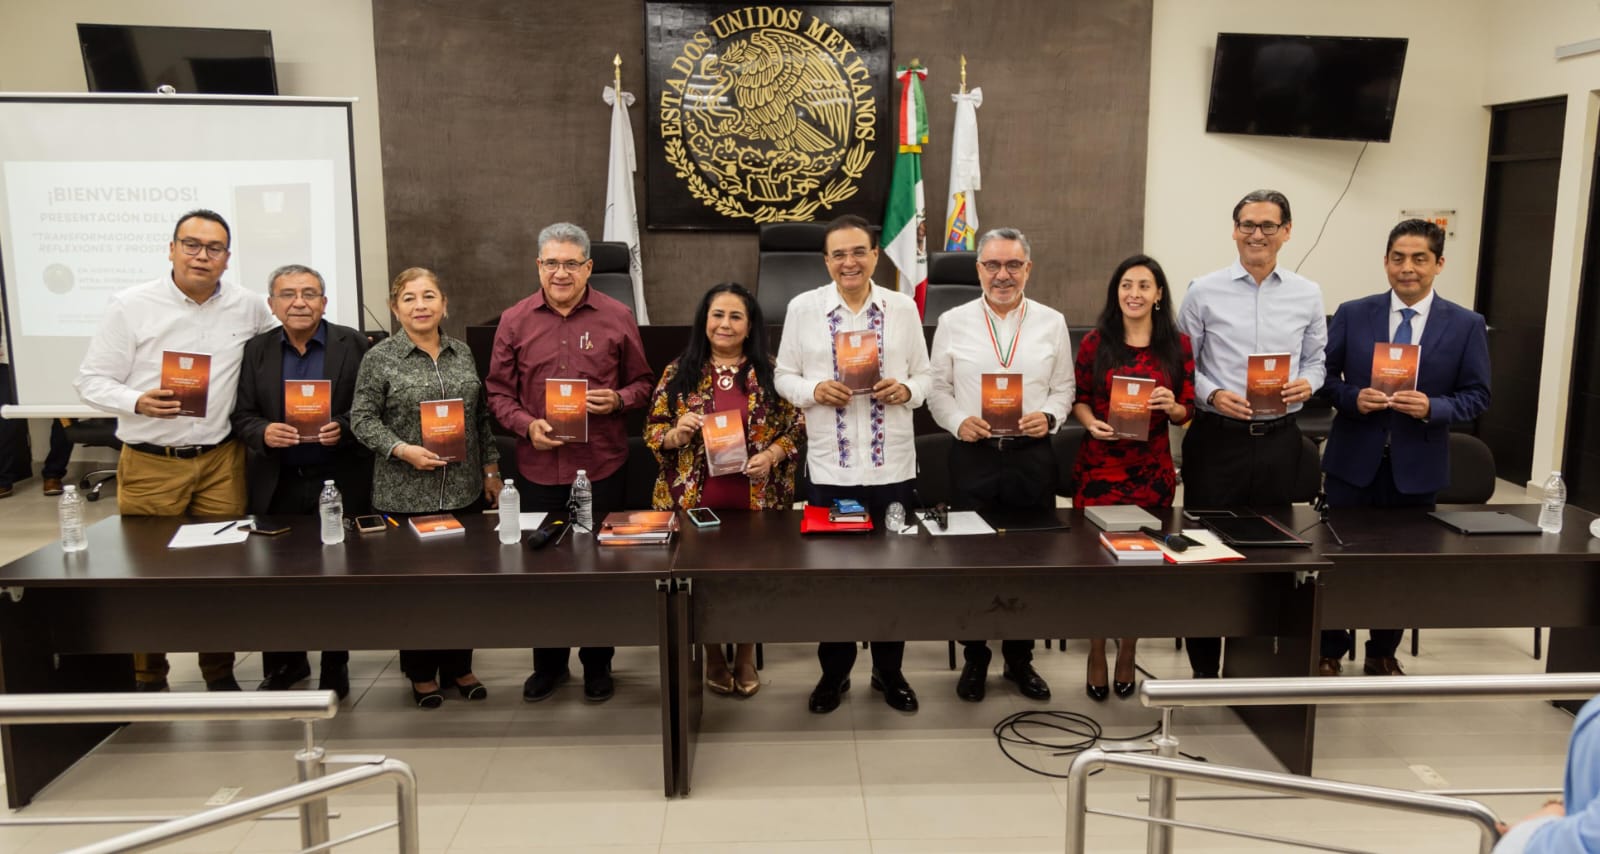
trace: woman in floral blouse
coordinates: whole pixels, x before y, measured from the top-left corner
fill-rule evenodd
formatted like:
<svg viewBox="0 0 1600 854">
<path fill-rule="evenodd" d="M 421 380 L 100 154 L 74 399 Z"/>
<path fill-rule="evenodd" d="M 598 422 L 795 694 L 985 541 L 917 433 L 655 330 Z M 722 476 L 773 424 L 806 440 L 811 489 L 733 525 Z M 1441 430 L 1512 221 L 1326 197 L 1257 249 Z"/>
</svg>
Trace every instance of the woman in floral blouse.
<svg viewBox="0 0 1600 854">
<path fill-rule="evenodd" d="M 661 467 L 652 502 L 657 509 L 704 507 L 742 510 L 787 509 L 794 501 L 794 476 L 804 429 L 800 413 L 776 392 L 762 313 L 753 295 L 739 283 L 722 283 L 711 288 L 699 303 L 692 328 L 704 333 L 692 335 L 683 353 L 667 367 L 656 389 L 644 433 L 646 444 L 655 452 Z M 714 693 L 750 696 L 760 688 L 752 643 L 740 643 L 732 671 L 719 646 L 705 646 L 706 684 Z M 747 460 L 741 471 L 711 476 L 702 429 L 707 420 L 721 416 L 724 424 L 735 415 L 742 423 Z"/>
<path fill-rule="evenodd" d="M 351 410 L 351 432 L 375 454 L 372 505 L 381 512 L 406 515 L 448 512 L 473 512 L 495 505 L 502 485 L 483 386 L 477 374 L 473 357 L 464 342 L 445 335 L 440 328 L 448 304 L 435 274 L 423 268 L 407 268 L 390 285 L 390 308 L 403 329 L 370 349 L 359 369 Z M 400 666 L 412 683 L 414 701 L 423 709 L 438 708 L 444 701 L 443 690 L 452 686 L 468 701 L 487 698 L 487 690 L 472 672 L 472 650 L 401 650 Z M 421 404 L 439 400 L 462 399 L 465 424 L 465 460 L 450 462 L 421 445 Z"/>
</svg>

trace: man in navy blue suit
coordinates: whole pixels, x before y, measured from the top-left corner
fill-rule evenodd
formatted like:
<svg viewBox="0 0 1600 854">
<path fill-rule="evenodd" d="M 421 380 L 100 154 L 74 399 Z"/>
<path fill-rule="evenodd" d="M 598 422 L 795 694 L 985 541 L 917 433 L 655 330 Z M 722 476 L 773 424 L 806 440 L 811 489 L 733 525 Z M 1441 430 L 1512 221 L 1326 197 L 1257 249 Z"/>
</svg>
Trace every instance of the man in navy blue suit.
<svg viewBox="0 0 1600 854">
<path fill-rule="evenodd" d="M 1444 267 L 1444 231 L 1436 224 L 1413 218 L 1400 223 L 1390 231 L 1384 264 L 1390 291 L 1340 304 L 1330 325 L 1326 356 L 1327 380 L 1320 392 L 1338 410 L 1323 455 L 1326 498 L 1331 507 L 1375 506 L 1380 507 L 1433 506 L 1436 493 L 1449 482 L 1449 431 L 1452 423 L 1472 421 L 1487 409 L 1490 399 L 1490 377 L 1485 318 L 1432 292 L 1434 279 Z M 1401 390 L 1388 394 L 1373 387 L 1374 344 L 1418 344 L 1420 349 L 1415 390 Z M 1394 656 L 1403 630 L 1371 629 L 1363 671 L 1369 675 L 1404 675 Z M 1351 636 L 1345 631 L 1323 631 L 1319 674 L 1336 676 Z"/>
</svg>

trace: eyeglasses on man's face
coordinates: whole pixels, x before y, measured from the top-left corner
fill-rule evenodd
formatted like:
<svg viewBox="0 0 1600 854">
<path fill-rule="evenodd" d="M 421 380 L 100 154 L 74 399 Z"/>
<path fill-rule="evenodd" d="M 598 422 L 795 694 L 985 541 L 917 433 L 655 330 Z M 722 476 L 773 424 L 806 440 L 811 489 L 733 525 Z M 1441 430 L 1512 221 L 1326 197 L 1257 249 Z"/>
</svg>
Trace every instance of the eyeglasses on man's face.
<svg viewBox="0 0 1600 854">
<path fill-rule="evenodd" d="M 229 246 L 219 243 L 204 243 L 187 237 L 178 241 L 179 247 L 185 255 L 192 256 L 200 255 L 203 249 L 206 256 L 211 259 L 216 259 L 228 254 Z"/>
<path fill-rule="evenodd" d="M 309 303 L 322 299 L 324 295 L 320 290 L 312 288 L 298 290 L 288 289 L 275 292 L 274 297 L 289 304 L 297 300 Z"/>
<path fill-rule="evenodd" d="M 563 270 L 569 273 L 575 273 L 591 263 L 591 259 L 578 260 L 546 259 L 540 259 L 536 262 L 540 268 L 549 273 L 553 273 Z"/>
<path fill-rule="evenodd" d="M 1012 260 L 1003 262 L 990 260 L 979 262 L 979 266 L 990 275 L 997 275 L 1002 269 L 1013 275 L 1019 274 L 1026 269 L 1028 262 L 1020 260 Z"/>
<path fill-rule="evenodd" d="M 1242 235 L 1248 236 L 1258 229 L 1264 236 L 1271 236 L 1276 234 L 1281 228 L 1281 223 L 1267 222 L 1259 223 L 1246 221 L 1236 223 L 1236 229 Z"/>
<path fill-rule="evenodd" d="M 863 261 L 869 257 L 872 251 L 864 247 L 857 247 L 847 250 L 842 249 L 832 251 L 826 255 L 827 259 L 836 264 L 845 262 L 848 260 Z"/>
</svg>

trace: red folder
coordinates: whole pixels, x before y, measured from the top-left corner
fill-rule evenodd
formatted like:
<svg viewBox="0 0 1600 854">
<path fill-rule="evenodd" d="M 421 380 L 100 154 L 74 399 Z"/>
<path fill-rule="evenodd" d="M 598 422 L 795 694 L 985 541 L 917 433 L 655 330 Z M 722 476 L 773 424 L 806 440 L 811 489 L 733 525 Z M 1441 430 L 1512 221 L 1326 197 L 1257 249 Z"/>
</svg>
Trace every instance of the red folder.
<svg viewBox="0 0 1600 854">
<path fill-rule="evenodd" d="M 870 519 L 859 522 L 836 522 L 829 519 L 830 511 L 827 507 L 808 505 L 804 507 L 801 534 L 820 533 L 840 533 L 869 532 L 874 528 Z"/>
</svg>

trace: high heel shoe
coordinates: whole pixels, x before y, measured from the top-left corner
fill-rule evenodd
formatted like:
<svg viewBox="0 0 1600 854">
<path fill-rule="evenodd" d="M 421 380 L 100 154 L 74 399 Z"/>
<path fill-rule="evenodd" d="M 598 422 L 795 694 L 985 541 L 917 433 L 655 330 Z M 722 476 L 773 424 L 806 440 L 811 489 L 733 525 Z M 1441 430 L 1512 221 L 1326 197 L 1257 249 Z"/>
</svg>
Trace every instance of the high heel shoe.
<svg viewBox="0 0 1600 854">
<path fill-rule="evenodd" d="M 704 680 L 705 686 L 714 693 L 721 695 L 734 694 L 737 688 L 732 672 L 725 672 L 719 678 L 707 674 Z"/>
<path fill-rule="evenodd" d="M 1118 698 L 1125 699 L 1133 694 L 1137 683 L 1131 681 L 1127 682 L 1113 680 L 1113 690 Z"/>
<path fill-rule="evenodd" d="M 1106 700 L 1109 694 L 1109 687 L 1105 685 L 1095 685 L 1086 683 L 1085 689 L 1088 697 L 1095 702 L 1102 702 Z"/>
<path fill-rule="evenodd" d="M 423 692 L 417 688 L 414 682 L 412 688 L 413 699 L 418 707 L 427 710 L 436 709 L 443 705 L 444 699 L 442 691 L 437 687 L 430 691 Z"/>
<path fill-rule="evenodd" d="M 456 682 L 455 686 L 463 698 L 470 701 L 478 701 L 486 699 L 488 695 L 486 687 L 480 682 L 467 684 Z"/>
<path fill-rule="evenodd" d="M 752 670 L 749 679 L 729 677 L 733 683 L 734 690 L 740 697 L 747 698 L 752 696 L 759 691 L 761 684 L 760 678 L 758 673 Z"/>
</svg>

